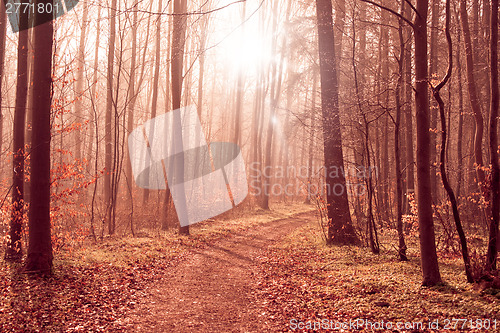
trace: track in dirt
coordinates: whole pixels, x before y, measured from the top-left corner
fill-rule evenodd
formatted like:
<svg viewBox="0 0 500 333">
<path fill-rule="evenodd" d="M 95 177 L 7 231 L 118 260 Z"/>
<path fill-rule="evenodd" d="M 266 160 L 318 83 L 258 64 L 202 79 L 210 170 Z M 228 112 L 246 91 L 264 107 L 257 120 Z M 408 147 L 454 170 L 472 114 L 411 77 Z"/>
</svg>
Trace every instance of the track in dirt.
<svg viewBox="0 0 500 333">
<path fill-rule="evenodd" d="M 265 318 L 262 314 L 261 306 L 253 295 L 257 288 L 258 274 L 258 258 L 266 249 L 297 228 L 316 219 L 315 212 L 305 212 L 286 219 L 269 222 L 263 225 L 235 234 L 228 238 L 220 240 L 205 248 L 193 250 L 163 278 L 145 290 L 145 295 L 128 318 L 131 330 L 138 332 L 261 332 L 266 331 Z"/>
</svg>

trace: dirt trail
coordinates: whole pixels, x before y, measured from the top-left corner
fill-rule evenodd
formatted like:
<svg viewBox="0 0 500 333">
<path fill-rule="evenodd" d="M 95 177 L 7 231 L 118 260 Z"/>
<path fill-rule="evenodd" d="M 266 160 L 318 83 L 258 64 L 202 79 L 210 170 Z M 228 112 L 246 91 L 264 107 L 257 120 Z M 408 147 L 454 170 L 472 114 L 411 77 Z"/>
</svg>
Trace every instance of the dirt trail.
<svg viewBox="0 0 500 333">
<path fill-rule="evenodd" d="M 144 291 L 146 295 L 139 302 L 128 319 L 131 330 L 138 332 L 266 332 L 266 327 L 260 304 L 254 300 L 253 293 L 257 289 L 258 257 L 267 248 L 298 227 L 315 220 L 315 212 L 306 212 L 289 218 L 271 222 L 233 235 L 229 238 L 218 241 L 206 248 L 193 250 L 161 280 Z"/>
</svg>

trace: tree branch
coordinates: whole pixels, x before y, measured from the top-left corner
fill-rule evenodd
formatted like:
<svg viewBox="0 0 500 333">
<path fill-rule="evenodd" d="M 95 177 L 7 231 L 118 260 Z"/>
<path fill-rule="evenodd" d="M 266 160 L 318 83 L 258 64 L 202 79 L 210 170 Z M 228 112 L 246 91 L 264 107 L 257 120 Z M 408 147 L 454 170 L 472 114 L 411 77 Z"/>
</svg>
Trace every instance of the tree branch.
<svg viewBox="0 0 500 333">
<path fill-rule="evenodd" d="M 407 23 L 413 29 L 415 29 L 413 22 L 406 18 L 404 16 L 389 8 L 374 2 L 370 0 L 360 0 L 362 1 L 373 5 L 387 11 L 396 16 Z M 418 11 L 417 14 L 418 16 Z"/>
</svg>

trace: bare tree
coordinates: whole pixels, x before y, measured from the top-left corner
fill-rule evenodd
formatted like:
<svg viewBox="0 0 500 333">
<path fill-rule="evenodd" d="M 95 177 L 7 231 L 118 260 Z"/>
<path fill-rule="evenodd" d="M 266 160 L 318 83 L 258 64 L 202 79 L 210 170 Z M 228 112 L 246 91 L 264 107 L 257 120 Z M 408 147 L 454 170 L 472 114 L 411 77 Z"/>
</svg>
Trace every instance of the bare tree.
<svg viewBox="0 0 500 333">
<path fill-rule="evenodd" d="M 20 261 L 22 254 L 21 240 L 24 209 L 24 182 L 25 174 L 24 170 L 25 150 L 25 123 L 28 87 L 28 46 L 29 32 L 28 28 L 29 22 L 28 12 L 19 11 L 19 33 L 17 63 L 17 75 L 16 96 L 14 116 L 13 135 L 13 171 L 12 194 L 12 208 L 10 224 L 10 232 L 7 244 L 6 255 L 6 259 L 14 261 Z"/>
<path fill-rule="evenodd" d="M 326 175 L 328 214 L 329 221 L 328 234 L 328 241 L 335 244 L 358 243 L 359 241 L 352 224 L 349 208 L 346 187 L 345 175 L 341 171 L 334 178 L 329 172 L 334 168 L 344 168 L 339 111 L 339 98 L 337 76 L 337 68 L 335 50 L 335 40 L 333 30 L 332 5 L 330 0 L 316 0 L 320 67 L 321 89 L 322 113 L 324 145 L 324 155 Z M 337 186 L 342 188 L 342 193 L 337 196 L 334 190 Z"/>
<path fill-rule="evenodd" d="M 498 151 L 498 133 L 499 97 L 498 62 L 498 12 L 499 0 L 491 0 L 491 6 L 490 39 L 490 76 L 491 82 L 490 125 L 489 123 L 490 131 L 489 139 L 490 151 L 491 173 L 490 186 L 492 195 L 491 202 L 491 219 L 489 229 L 489 240 L 487 254 L 486 271 L 491 272 L 497 268 L 498 241 L 500 212 L 500 171 Z"/>
<path fill-rule="evenodd" d="M 47 11 L 40 13 L 35 10 L 34 47 L 34 63 L 33 95 L 37 102 L 34 104 L 32 137 L 33 141 L 33 147 L 31 153 L 31 160 L 32 164 L 31 171 L 31 202 L 29 214 L 29 243 L 26 270 L 32 272 L 51 273 L 53 260 L 51 237 L 50 210 L 50 154 L 51 128 L 50 117 L 51 113 L 52 65 L 53 25 L 52 14 Z M 37 0 L 36 4 L 41 3 L 46 5 L 52 1 L 46 0 Z"/>
<path fill-rule="evenodd" d="M 417 12 L 414 23 L 415 57 L 416 97 L 417 149 L 417 169 L 418 189 L 417 198 L 421 261 L 423 276 L 423 286 L 430 286 L 441 283 L 441 278 L 437 258 L 432 206 L 430 167 L 430 150 L 429 116 L 430 112 L 429 105 L 428 83 L 429 81 L 427 63 L 428 56 L 427 49 L 427 32 L 428 0 L 418 0 L 416 7 Z"/>
<path fill-rule="evenodd" d="M 183 69 L 184 47 L 185 47 L 187 18 L 186 14 L 187 8 L 187 4 L 186 0 L 174 0 L 174 5 L 173 12 L 175 15 L 173 19 L 171 62 L 171 73 L 172 95 L 172 104 L 173 110 L 179 109 L 181 106 L 183 74 L 182 73 Z M 179 227 L 179 232 L 182 234 L 189 234 L 189 226 Z M 167 198 L 171 192 L 167 189 Z"/>
<path fill-rule="evenodd" d="M 107 76 L 107 86 L 106 90 L 107 94 L 106 103 L 105 126 L 105 163 L 104 186 L 104 193 L 106 209 L 106 215 L 105 217 L 108 224 L 108 232 L 113 235 L 114 231 L 114 226 L 111 217 L 113 207 L 111 181 L 112 174 L 115 170 L 112 170 L 113 145 L 112 138 L 112 119 L 114 82 L 114 65 L 115 51 L 116 29 L 116 10 L 117 0 L 112 0 L 111 5 L 108 12 L 110 16 L 110 35 L 108 47 Z"/>
<path fill-rule="evenodd" d="M 82 99 L 84 91 L 83 88 L 84 78 L 85 56 L 85 43 L 87 31 L 88 21 L 88 3 L 85 1 L 82 3 L 83 7 L 82 27 L 81 29 L 79 45 L 78 60 L 77 78 L 76 85 L 75 112 L 75 121 L 80 124 L 83 124 L 82 111 L 83 104 Z M 76 159 L 81 160 L 82 156 L 82 146 L 81 131 L 76 129 L 75 134 L 75 138 L 76 142 L 75 149 L 75 155 Z"/>
<path fill-rule="evenodd" d="M 444 102 L 440 95 L 440 90 L 444 87 L 451 77 L 453 59 L 452 44 L 450 30 L 450 0 L 446 0 L 446 17 L 445 30 L 448 47 L 448 67 L 446 75 L 435 87 L 431 84 L 433 95 L 438 105 L 441 124 L 441 138 L 440 161 L 439 163 L 441 176 L 443 185 L 449 197 L 451 204 L 456 227 L 460 240 L 461 249 L 464 262 L 467 279 L 470 284 L 473 280 L 468 252 L 467 242 L 459 214 L 457 201 L 453 190 L 448 180 L 446 165 L 447 129 Z"/>
<path fill-rule="evenodd" d="M 484 196 L 486 196 L 485 187 L 486 176 L 485 175 L 482 151 L 483 127 L 483 119 L 480 102 L 478 96 L 474 72 L 473 47 L 471 39 L 471 34 L 468 21 L 467 4 L 467 0 L 460 0 L 460 15 L 465 45 L 466 63 L 467 81 L 470 104 L 474 115 L 475 123 L 474 153 L 477 177 L 477 182 Z"/>
</svg>

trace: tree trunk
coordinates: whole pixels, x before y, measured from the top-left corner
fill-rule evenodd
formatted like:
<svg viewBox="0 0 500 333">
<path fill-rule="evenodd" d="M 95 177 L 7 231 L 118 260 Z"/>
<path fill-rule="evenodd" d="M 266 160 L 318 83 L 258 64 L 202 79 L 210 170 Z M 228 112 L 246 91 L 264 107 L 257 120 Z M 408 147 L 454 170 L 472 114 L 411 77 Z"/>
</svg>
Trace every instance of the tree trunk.
<svg viewBox="0 0 500 333">
<path fill-rule="evenodd" d="M 95 40 L 95 49 L 93 69 L 93 77 L 91 93 L 91 100 L 93 104 L 93 108 L 97 108 L 97 103 L 95 103 L 96 96 L 96 92 L 98 77 L 99 50 L 100 40 L 100 30 L 101 12 L 101 8 L 99 5 L 98 7 L 97 26 Z M 98 136 L 95 132 L 95 128 L 99 128 L 96 123 L 97 121 L 95 115 L 98 112 L 92 112 L 91 120 L 90 125 L 90 138 L 87 154 L 88 168 L 89 171 L 91 167 L 91 163 L 93 156 L 93 151 L 94 136 Z M 97 173 L 97 169 L 93 171 Z"/>
<path fill-rule="evenodd" d="M 155 52 L 155 63 L 153 81 L 153 91 L 151 109 L 151 114 L 150 119 L 155 119 L 157 111 L 159 83 L 160 69 L 161 45 L 161 16 L 157 16 L 157 21 L 156 38 L 155 45 L 156 43 Z M 150 189 L 143 189 L 143 205 L 147 204 L 150 194 Z M 159 0 L 158 5 L 158 12 L 162 12 L 162 0 Z M 154 127 L 155 126 L 151 127 L 152 132 L 149 137 L 154 138 Z M 145 179 L 149 179 L 149 176 L 146 176 Z M 146 171 L 148 174 L 149 175 L 149 171 Z"/>
<path fill-rule="evenodd" d="M 14 261 L 19 261 L 22 256 L 22 229 L 24 210 L 24 170 L 25 148 L 25 122 L 28 86 L 28 40 L 29 36 L 28 23 L 28 13 L 19 12 L 19 25 L 20 29 L 18 42 L 17 73 L 16 98 L 15 104 L 13 132 L 13 171 L 12 194 L 12 206 L 9 237 L 7 241 L 6 255 L 6 259 Z"/>
<path fill-rule="evenodd" d="M 491 90 L 490 117 L 490 133 L 489 137 L 491 168 L 491 177 L 490 184 L 492 196 L 491 203 L 491 219 L 489 229 L 489 241 L 487 255 L 486 270 L 489 272 L 496 270 L 497 262 L 498 244 L 497 240 L 499 231 L 500 205 L 500 171 L 498 151 L 498 135 L 497 130 L 499 107 L 499 99 L 498 60 L 498 0 L 491 0 L 491 7 L 490 36 L 490 76 L 491 82 L 490 86 Z"/>
<path fill-rule="evenodd" d="M 310 129 L 308 155 L 308 177 L 307 182 L 308 186 L 311 186 L 312 183 L 313 171 L 314 143 L 316 127 L 315 121 L 316 117 L 316 103 L 317 87 L 318 77 L 317 72 L 315 69 L 313 72 L 313 81 L 312 98 L 310 114 L 309 116 L 310 120 Z M 311 201 L 311 196 L 310 189 L 312 187 L 308 187 L 307 195 L 305 203 L 310 205 Z"/>
<path fill-rule="evenodd" d="M 417 168 L 418 190 L 417 197 L 421 261 L 423 276 L 423 286 L 430 286 L 441 283 L 441 278 L 437 258 L 432 206 L 430 167 L 430 153 L 429 112 L 430 114 L 429 106 L 427 61 L 428 57 L 427 48 L 427 28 L 426 24 L 428 13 L 428 0 L 417 0 L 417 14 L 414 22 L 415 54 L 416 96 L 416 107 L 417 139 Z"/>
<path fill-rule="evenodd" d="M 448 68 L 447 73 L 443 80 L 433 89 L 433 95 L 438 105 L 441 124 L 441 138 L 440 161 L 439 165 L 443 185 L 449 197 L 452 208 L 453 215 L 458 235 L 459 235 L 462 255 L 465 267 L 466 276 L 469 283 L 473 283 L 473 280 L 468 252 L 467 243 L 465 235 L 460 218 L 457 201 L 454 193 L 448 180 L 446 168 L 446 156 L 447 134 L 447 129 L 444 103 L 440 95 L 440 91 L 449 80 L 451 76 L 452 70 L 453 51 L 451 37 L 449 30 L 450 20 L 450 0 L 446 0 L 446 26 L 445 31 L 448 44 Z"/>
<path fill-rule="evenodd" d="M 474 75 L 474 67 L 473 52 L 470 29 L 469 28 L 468 17 L 466 5 L 466 0 L 461 0 L 460 5 L 460 11 L 462 27 L 464 37 L 466 56 L 467 84 L 468 84 L 469 98 L 475 121 L 474 153 L 477 177 L 477 182 L 481 191 L 487 200 L 487 195 L 485 185 L 485 181 L 486 179 L 484 169 L 482 151 L 483 125 L 483 119 L 480 102 L 478 98 L 476 85 Z"/>
<path fill-rule="evenodd" d="M 431 175 L 431 190 L 433 202 L 438 203 L 439 201 L 439 193 L 437 171 L 437 133 L 436 133 L 438 125 L 437 118 L 438 120 L 438 105 L 433 99 L 430 104 L 430 126 L 431 130 L 430 135 L 430 141 Z M 440 12 L 440 0 L 431 0 L 432 14 L 431 18 L 430 45 L 429 73 L 430 81 L 438 80 L 438 31 Z"/>
<path fill-rule="evenodd" d="M 114 227 L 111 219 L 111 215 L 114 203 L 112 201 L 112 197 L 111 178 L 113 173 L 112 166 L 113 149 L 112 134 L 112 116 L 113 104 L 117 102 L 113 100 L 114 72 L 114 68 L 116 29 L 116 10 L 117 0 L 112 0 L 111 6 L 108 12 L 110 16 L 110 33 L 108 49 L 107 74 L 107 96 L 106 103 L 105 126 L 105 162 L 104 185 L 104 192 L 106 213 L 105 218 L 108 225 L 108 230 L 109 234 L 114 234 Z"/>
<path fill-rule="evenodd" d="M 244 93 L 244 87 L 245 83 L 243 65 L 240 64 L 238 70 L 236 90 L 235 120 L 234 123 L 234 136 L 232 142 L 237 144 L 241 144 L 241 123 Z M 242 21 L 241 25 L 242 31 L 243 36 L 245 36 L 245 28 L 246 6 L 246 2 L 243 2 L 242 17 Z"/>
<path fill-rule="evenodd" d="M 174 14 L 176 14 L 173 19 L 173 21 L 171 63 L 171 73 L 172 95 L 172 104 L 173 110 L 179 109 L 181 107 L 183 72 L 183 63 L 185 40 L 187 18 L 186 15 L 181 15 L 187 11 L 187 4 L 186 0 L 174 0 Z M 183 227 L 179 226 L 179 234 L 189 234 L 189 226 Z M 171 195 L 170 192 L 167 188 L 167 196 Z"/>
<path fill-rule="evenodd" d="M 407 250 L 404 237 L 402 216 L 403 212 L 403 190 L 400 151 L 400 139 L 401 115 L 402 111 L 401 102 L 401 97 L 403 89 L 405 44 L 404 42 L 403 27 L 403 21 L 399 20 L 399 24 L 398 28 L 400 49 L 400 53 L 398 66 L 399 74 L 396 89 L 396 114 L 394 134 L 395 167 L 396 179 L 396 191 L 395 199 L 397 203 L 397 210 L 396 215 L 398 239 L 398 252 L 400 261 L 407 261 L 406 248 Z M 404 14 L 405 2 L 402 0 L 401 9 L 401 13 Z"/>
<path fill-rule="evenodd" d="M 458 169 L 457 182 L 456 194 L 458 202 L 460 200 L 460 196 L 462 187 L 463 177 L 463 156 L 462 152 L 463 148 L 463 115 L 464 111 L 463 106 L 463 98 L 462 75 L 461 60 L 461 56 L 459 51 L 461 46 L 460 35 L 461 33 L 458 27 L 457 39 L 458 51 L 456 54 L 457 80 L 458 86 L 458 104 L 459 118 L 458 127 L 457 150 Z"/>
<path fill-rule="evenodd" d="M 408 27 L 404 29 L 405 31 L 405 40 L 406 40 L 404 52 L 404 92 L 405 96 L 404 98 L 405 102 L 404 109 L 405 116 L 406 148 L 406 176 L 407 180 L 406 187 L 406 202 L 405 209 L 407 214 L 411 214 L 409 200 L 410 195 L 415 193 L 415 185 L 414 174 L 415 170 L 414 166 L 415 162 L 414 155 L 413 120 L 412 105 L 413 88 L 412 83 L 412 66 L 411 62 L 412 44 L 412 40 L 411 36 L 412 32 L 411 28 Z M 412 13 L 410 6 L 406 6 L 405 11 L 405 16 L 410 18 Z"/>
<path fill-rule="evenodd" d="M 78 65 L 77 74 L 75 104 L 75 120 L 78 124 L 83 125 L 82 112 L 82 100 L 84 92 L 83 88 L 84 78 L 85 56 L 85 45 L 86 33 L 88 22 L 88 3 L 83 1 L 83 10 L 82 25 L 79 44 L 78 60 L 77 61 Z M 75 138 L 76 142 L 75 149 L 75 156 L 77 160 L 81 160 L 82 156 L 82 147 L 81 130 L 77 129 L 75 132 Z"/>
<path fill-rule="evenodd" d="M 337 77 L 337 70 L 335 50 L 335 40 L 333 31 L 332 10 L 331 0 L 316 0 L 320 70 L 324 149 L 324 156 L 326 173 L 328 214 L 329 219 L 328 238 L 329 243 L 341 244 L 358 243 L 359 241 L 352 224 L 349 208 L 345 177 L 342 171 L 335 175 L 330 174 L 334 169 L 338 170 L 344 167 L 339 112 L 339 95 Z M 340 194 L 333 192 L 338 186 L 342 189 Z"/>
<path fill-rule="evenodd" d="M 31 154 L 31 202 L 29 214 L 29 243 L 26 270 L 30 272 L 37 272 L 50 273 L 52 269 L 52 261 L 53 257 L 51 239 L 50 210 L 50 168 L 51 110 L 52 68 L 53 22 L 51 13 L 45 12 L 41 13 L 35 12 L 34 45 L 34 75 L 33 84 L 34 98 L 38 101 L 34 104 L 32 137 L 33 141 L 33 148 Z M 52 2 L 48 0 L 36 2 L 46 4 Z M 48 22 L 39 26 L 38 22 Z"/>
<path fill-rule="evenodd" d="M 286 46 L 285 37 L 283 40 L 279 65 L 279 69 L 276 68 L 276 62 L 272 62 L 271 77 L 270 115 L 267 128 L 265 150 L 266 148 L 265 157 L 265 163 L 264 170 L 272 170 L 273 158 L 274 151 L 273 150 L 273 139 L 274 131 L 277 121 L 276 114 L 280 99 L 282 80 L 283 66 L 285 54 L 285 44 Z M 263 173 L 264 178 L 263 209 L 270 210 L 269 200 L 270 202 L 271 188 L 271 178 L 268 171 Z M 272 33 L 274 37 L 272 44 L 272 54 L 277 54 L 277 39 L 276 34 L 277 28 L 278 4 L 274 2 L 273 15 Z M 289 10 L 287 8 L 287 16 L 286 20 L 288 21 Z M 290 1 L 288 1 L 288 6 L 290 5 Z"/>
<path fill-rule="evenodd" d="M 136 79 L 137 47 L 138 8 L 138 0 L 134 0 L 134 7 L 132 29 L 131 63 L 130 67 L 129 90 L 128 94 L 130 99 L 128 107 L 127 118 L 127 133 L 129 134 L 133 131 L 134 121 L 134 112 L 137 96 L 135 84 Z M 128 160 L 125 172 L 127 185 L 130 198 L 130 229 L 133 236 L 135 233 L 133 223 L 134 202 L 133 197 L 133 186 L 134 182 L 132 172 L 132 168 L 129 154 L 127 152 Z"/>
</svg>

